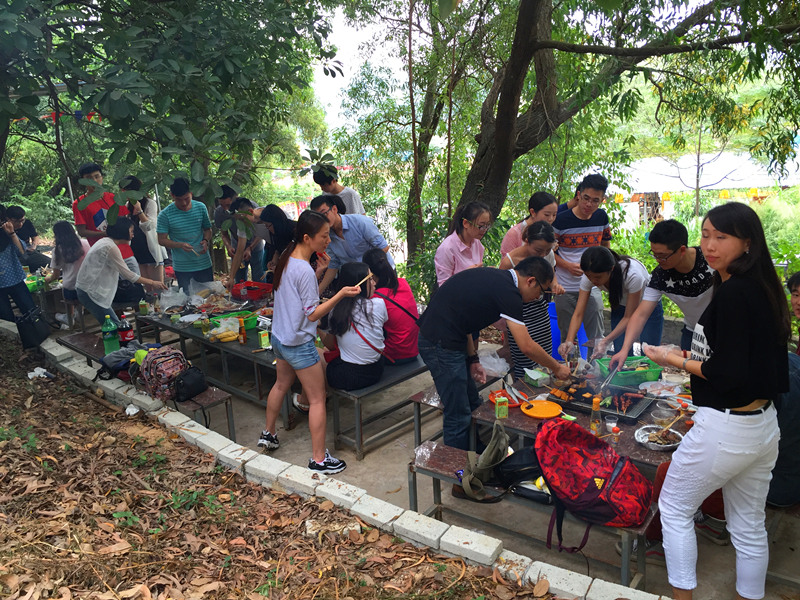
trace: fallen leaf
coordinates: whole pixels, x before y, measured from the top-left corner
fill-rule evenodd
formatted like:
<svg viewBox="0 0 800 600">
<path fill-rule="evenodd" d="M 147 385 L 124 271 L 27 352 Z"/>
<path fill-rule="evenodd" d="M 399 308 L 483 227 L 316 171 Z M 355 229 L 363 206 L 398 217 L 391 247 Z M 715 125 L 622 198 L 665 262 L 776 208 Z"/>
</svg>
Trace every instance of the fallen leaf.
<svg viewBox="0 0 800 600">
<path fill-rule="evenodd" d="M 549 581 L 545 579 L 541 579 L 534 585 L 534 597 L 544 597 L 548 593 L 549 589 Z"/>
<path fill-rule="evenodd" d="M 321 503 L 320 503 L 319 507 L 321 510 L 328 511 L 332 510 L 335 506 L 332 501 L 328 500 L 326 500 Z"/>
<path fill-rule="evenodd" d="M 510 600 L 514 598 L 516 594 L 511 590 L 507 587 L 503 585 L 498 585 L 495 589 L 495 595 L 501 600 Z"/>
<path fill-rule="evenodd" d="M 112 545 L 99 549 L 98 553 L 102 555 L 117 554 L 127 553 L 131 549 L 131 545 L 127 541 L 123 540 L 122 541 Z"/>
<path fill-rule="evenodd" d="M 377 529 L 373 529 L 367 534 L 366 538 L 366 542 L 373 543 L 379 540 L 381 532 Z"/>
<path fill-rule="evenodd" d="M 30 409 L 34 396 L 32 395 L 26 399 L 24 404 L 26 409 Z"/>
</svg>

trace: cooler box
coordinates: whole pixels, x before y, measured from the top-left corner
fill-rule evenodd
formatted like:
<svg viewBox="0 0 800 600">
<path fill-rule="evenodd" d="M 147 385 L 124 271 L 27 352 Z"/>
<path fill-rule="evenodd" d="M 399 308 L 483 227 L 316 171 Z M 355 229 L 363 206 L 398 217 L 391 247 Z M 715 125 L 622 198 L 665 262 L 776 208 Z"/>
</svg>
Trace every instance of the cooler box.
<svg viewBox="0 0 800 600">
<path fill-rule="evenodd" d="M 255 301 L 263 299 L 272 293 L 273 285 L 267 283 L 248 281 L 247 281 L 234 285 L 232 291 L 232 295 L 235 299 L 242 300 L 250 300 Z"/>
</svg>

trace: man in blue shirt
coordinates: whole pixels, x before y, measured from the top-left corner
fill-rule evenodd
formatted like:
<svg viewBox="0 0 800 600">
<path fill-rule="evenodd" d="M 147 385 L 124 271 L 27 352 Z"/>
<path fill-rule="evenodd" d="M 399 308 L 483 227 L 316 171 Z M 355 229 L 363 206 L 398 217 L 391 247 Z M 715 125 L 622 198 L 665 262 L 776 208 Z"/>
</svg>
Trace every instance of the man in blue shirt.
<svg viewBox="0 0 800 600">
<path fill-rule="evenodd" d="M 389 263 L 394 267 L 394 262 L 387 242 L 370 217 L 356 214 L 343 214 L 345 209 L 342 199 L 335 195 L 322 195 L 314 198 L 310 204 L 310 208 L 327 217 L 330 227 L 330 244 L 327 251 L 331 256 L 330 264 L 320 283 L 320 292 L 324 291 L 336 277 L 338 270 L 344 263 L 361 261 L 364 253 L 369 249 L 378 248 L 386 252 Z"/>
<path fill-rule="evenodd" d="M 212 229 L 207 208 L 203 203 L 193 200 L 188 180 L 184 178 L 176 178 L 169 188 L 174 202 L 159 213 L 157 225 L 158 241 L 161 245 L 172 249 L 173 266 L 178 284 L 187 293 L 191 281 L 204 282 L 213 282 L 213 271 L 209 252 L 212 236 Z"/>
</svg>

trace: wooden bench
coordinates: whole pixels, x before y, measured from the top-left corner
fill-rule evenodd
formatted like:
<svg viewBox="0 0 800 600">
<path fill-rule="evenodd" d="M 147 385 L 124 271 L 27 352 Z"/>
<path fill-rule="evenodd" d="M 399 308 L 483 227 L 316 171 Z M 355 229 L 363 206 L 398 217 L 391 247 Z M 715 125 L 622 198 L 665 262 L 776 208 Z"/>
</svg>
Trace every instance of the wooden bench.
<svg viewBox="0 0 800 600">
<path fill-rule="evenodd" d="M 96 333 L 87 333 L 75 333 L 57 338 L 57 343 L 85 357 L 87 361 L 87 365 L 92 366 L 92 361 L 100 363 L 105 353 L 103 342 L 101 336 Z"/>
<path fill-rule="evenodd" d="M 409 506 L 411 510 L 418 511 L 417 474 L 431 477 L 433 481 L 433 504 L 421 514 L 442 520 L 444 506 L 442 499 L 441 482 L 452 484 L 460 484 L 455 471 L 465 468 L 466 460 L 466 452 L 434 441 L 426 441 L 415 449 L 415 458 L 408 467 Z M 658 505 L 654 503 L 643 523 L 636 528 L 623 528 L 596 526 L 593 527 L 621 536 L 622 552 L 620 570 L 620 580 L 623 585 L 644 589 L 646 582 L 646 548 L 645 533 L 647 528 L 658 514 Z M 509 493 L 503 499 L 538 511 L 552 513 L 553 506 L 539 504 Z M 632 578 L 630 567 L 631 552 L 634 538 L 638 540 L 637 547 L 637 573 Z M 518 530 L 512 530 L 492 523 L 493 527 L 510 534 L 522 535 L 528 539 L 536 539 L 522 533 Z M 486 487 L 488 495 L 499 496 L 505 491 L 501 488 Z M 451 508 L 455 512 L 470 517 Z M 577 520 L 568 513 L 568 517 Z"/>
<path fill-rule="evenodd" d="M 359 389 L 349 391 L 334 389 L 333 394 L 334 448 L 339 449 L 344 445 L 354 448 L 357 460 L 363 460 L 366 448 L 397 431 L 411 422 L 411 419 L 405 419 L 382 430 L 365 439 L 364 434 L 364 427 L 379 420 L 392 413 L 398 409 L 411 404 L 411 399 L 407 398 L 365 418 L 363 414 L 363 404 L 366 399 L 378 393 L 383 392 L 428 370 L 422 359 L 418 356 L 415 361 L 396 366 L 390 364 L 385 367 L 383 375 L 380 381 L 374 385 Z M 345 429 L 341 426 L 341 400 L 352 401 L 354 408 L 354 425 Z"/>
<path fill-rule="evenodd" d="M 204 427 L 210 428 L 210 415 L 205 411 L 221 404 L 225 404 L 228 429 L 228 437 L 232 442 L 236 442 L 234 419 L 232 407 L 232 395 L 215 387 L 209 387 L 208 389 L 188 401 L 182 402 L 172 401 L 178 411 L 184 413 L 183 409 L 191 411 L 193 419 L 197 422 L 201 422 L 199 417 L 202 413 Z"/>
</svg>

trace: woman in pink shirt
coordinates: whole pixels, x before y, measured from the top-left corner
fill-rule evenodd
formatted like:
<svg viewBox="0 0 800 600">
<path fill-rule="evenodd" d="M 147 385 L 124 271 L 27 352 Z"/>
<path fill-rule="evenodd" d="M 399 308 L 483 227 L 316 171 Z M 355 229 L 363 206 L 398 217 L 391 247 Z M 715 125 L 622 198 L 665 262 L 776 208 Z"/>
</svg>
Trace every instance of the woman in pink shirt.
<svg viewBox="0 0 800 600">
<path fill-rule="evenodd" d="M 392 360 L 395 365 L 410 362 L 416 359 L 418 352 L 418 335 L 419 329 L 416 323 L 419 315 L 415 298 L 407 280 L 398 278 L 394 269 L 389 263 L 384 252 L 380 249 L 374 248 L 364 254 L 362 261 L 368 265 L 376 283 L 375 296 L 383 298 L 389 318 L 384 324 L 385 342 L 384 355 Z"/>
<path fill-rule="evenodd" d="M 519 223 L 511 227 L 504 237 L 501 243 L 501 255 L 504 256 L 513 250 L 524 244 L 523 233 L 527 228 L 535 222 L 544 221 L 552 225 L 557 215 L 558 209 L 558 201 L 552 194 L 542 191 L 534 193 L 529 200 L 529 216 Z"/>
<path fill-rule="evenodd" d="M 438 248 L 435 257 L 435 265 L 438 285 L 441 287 L 448 278 L 457 273 L 469 268 L 483 266 L 484 247 L 480 241 L 492 224 L 492 220 L 489 207 L 483 203 L 472 201 L 461 207 L 456 211 L 449 229 L 448 235 Z"/>
</svg>

